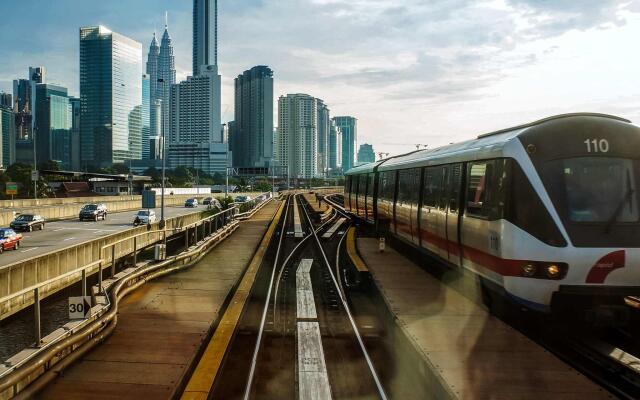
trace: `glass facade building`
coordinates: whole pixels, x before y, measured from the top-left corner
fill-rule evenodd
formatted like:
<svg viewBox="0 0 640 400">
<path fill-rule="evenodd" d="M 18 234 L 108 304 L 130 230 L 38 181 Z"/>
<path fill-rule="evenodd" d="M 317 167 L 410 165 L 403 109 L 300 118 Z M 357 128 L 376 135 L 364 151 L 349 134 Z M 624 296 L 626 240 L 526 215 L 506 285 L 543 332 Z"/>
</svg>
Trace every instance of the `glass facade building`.
<svg viewBox="0 0 640 400">
<path fill-rule="evenodd" d="M 122 163 L 128 159 L 140 159 L 142 154 L 142 44 L 127 37 L 111 31 L 101 25 L 96 27 L 84 27 L 80 29 L 80 97 L 81 105 L 80 122 L 81 162 L 82 166 L 108 167 L 115 163 Z"/>
<path fill-rule="evenodd" d="M 151 122 L 150 114 L 151 110 L 150 76 L 145 73 L 142 77 L 142 98 L 141 121 L 141 133 L 142 137 L 141 148 L 141 153 L 142 159 L 150 159 L 150 144 Z"/>
<path fill-rule="evenodd" d="M 211 65 L 217 65 L 217 0 L 193 0 L 193 39 L 192 66 L 194 76 L 198 75 L 202 66 Z"/>
<path fill-rule="evenodd" d="M 341 173 L 342 163 L 342 133 L 340 128 L 336 126 L 335 121 L 332 120 L 330 124 L 330 129 L 328 137 L 328 166 L 330 175 L 334 176 Z"/>
<path fill-rule="evenodd" d="M 358 163 L 361 164 L 365 164 L 375 162 L 375 153 L 373 148 L 371 144 L 363 143 L 365 144 L 360 145 L 358 153 Z"/>
<path fill-rule="evenodd" d="M 34 113 L 35 117 L 34 136 L 36 143 L 36 162 L 38 166 L 44 162 L 51 160 L 58 161 L 63 169 L 71 169 L 71 136 L 72 114 L 71 106 L 66 87 L 50 84 L 37 84 L 35 88 L 35 98 Z"/>
<path fill-rule="evenodd" d="M 15 146 L 15 117 L 11 108 L 9 107 L 0 106 L 0 167 L 6 168 L 10 165 L 15 162 L 15 154 L 14 150 Z"/>
<path fill-rule="evenodd" d="M 357 139 L 357 119 L 350 116 L 337 116 L 332 119 L 335 123 L 337 127 L 339 127 L 342 133 L 342 164 L 343 172 L 346 172 L 355 166 Z"/>
</svg>

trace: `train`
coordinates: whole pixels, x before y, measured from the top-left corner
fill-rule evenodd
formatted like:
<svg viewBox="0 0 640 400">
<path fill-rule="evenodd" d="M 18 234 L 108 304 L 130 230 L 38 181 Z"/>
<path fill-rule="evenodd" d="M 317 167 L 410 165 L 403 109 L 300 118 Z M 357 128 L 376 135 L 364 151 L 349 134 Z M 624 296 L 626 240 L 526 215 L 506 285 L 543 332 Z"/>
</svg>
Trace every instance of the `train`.
<svg viewBox="0 0 640 400">
<path fill-rule="evenodd" d="M 640 128 L 620 117 L 595 113 L 575 113 L 554 116 L 523 125 L 480 135 L 474 139 L 437 148 L 420 150 L 352 168 L 345 173 L 344 208 L 367 224 L 381 236 L 388 235 L 435 259 L 447 267 L 478 278 L 484 288 L 526 309 L 547 313 L 574 313 L 579 306 L 586 318 L 617 316 L 626 296 L 638 296 L 640 290 Z"/>
</svg>

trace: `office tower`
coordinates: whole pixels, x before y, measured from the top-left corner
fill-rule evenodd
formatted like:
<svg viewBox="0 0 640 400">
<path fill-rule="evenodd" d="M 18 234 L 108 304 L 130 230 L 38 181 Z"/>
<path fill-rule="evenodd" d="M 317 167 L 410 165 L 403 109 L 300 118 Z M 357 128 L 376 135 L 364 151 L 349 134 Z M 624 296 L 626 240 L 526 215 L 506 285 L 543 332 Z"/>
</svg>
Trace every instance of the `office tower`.
<svg viewBox="0 0 640 400">
<path fill-rule="evenodd" d="M 194 76 L 198 75 L 202 65 L 213 65 L 217 66 L 217 0 L 194 0 L 193 5 L 193 63 L 192 68 Z"/>
<path fill-rule="evenodd" d="M 330 124 L 330 128 L 328 140 L 328 167 L 331 175 L 337 175 L 341 173 L 342 161 L 342 133 L 340 128 L 336 126 L 335 121 L 331 120 Z"/>
<path fill-rule="evenodd" d="M 233 167 L 268 167 L 273 154 L 273 71 L 265 66 L 257 66 L 245 71 L 235 79 L 235 120 L 231 126 L 233 161 Z"/>
<path fill-rule="evenodd" d="M 7 169 L 6 168 L 15 162 L 15 141 L 16 137 L 15 130 L 15 117 L 10 100 L 8 105 L 4 104 L 0 105 L 0 167 Z"/>
<path fill-rule="evenodd" d="M 322 100 L 318 100 L 318 168 L 317 166 L 318 172 L 321 176 L 326 177 L 328 166 L 328 138 L 330 127 L 330 111 L 326 105 Z"/>
<path fill-rule="evenodd" d="M 33 114 L 33 105 L 35 94 L 35 85 L 39 83 L 45 83 L 45 71 L 44 67 L 29 67 L 29 72 L 28 79 L 19 79 L 13 81 L 13 99 L 14 103 L 13 107 L 15 115 L 15 127 L 17 140 L 31 140 L 34 121 Z"/>
<path fill-rule="evenodd" d="M 149 50 L 146 67 L 146 73 L 149 77 L 149 106 L 150 124 L 152 127 L 156 125 L 156 120 L 159 114 L 156 114 L 156 101 L 158 97 L 157 89 L 158 85 L 158 62 L 160 50 L 155 31 L 149 48 Z"/>
<path fill-rule="evenodd" d="M 151 131 L 150 116 L 151 108 L 150 85 L 150 76 L 146 74 L 142 74 L 142 98 L 141 121 L 141 159 L 150 159 L 150 137 Z"/>
<path fill-rule="evenodd" d="M 289 94 L 278 99 L 278 128 L 276 158 L 279 165 L 288 167 L 288 176 L 295 178 L 312 178 L 318 176 L 318 142 L 317 138 L 318 130 L 318 105 L 320 100 L 306 94 Z"/>
<path fill-rule="evenodd" d="M 79 171 L 81 167 L 80 156 L 80 114 L 81 112 L 80 107 L 81 105 L 80 98 L 70 97 L 69 101 L 71 108 L 71 169 L 74 171 Z"/>
<path fill-rule="evenodd" d="M 168 137 L 168 157 L 169 163 L 172 168 L 183 165 L 201 169 L 209 173 L 224 172 L 227 163 L 226 159 L 227 145 L 222 139 L 220 105 L 220 76 L 215 65 L 202 66 L 198 76 L 190 76 L 187 80 L 173 86 L 171 96 L 170 119 L 170 129 Z"/>
<path fill-rule="evenodd" d="M 342 133 L 342 167 L 344 173 L 355 166 L 355 157 L 357 142 L 357 119 L 350 116 L 339 116 L 332 119 L 335 122 L 336 126 L 340 128 Z"/>
<path fill-rule="evenodd" d="M 142 45 L 126 36 L 113 32 L 102 26 L 84 27 L 80 29 L 80 85 L 81 113 L 80 117 L 81 161 L 82 166 L 108 167 L 115 163 L 122 163 L 127 159 L 141 159 L 142 60 Z"/>
<path fill-rule="evenodd" d="M 358 164 L 365 164 L 375 162 L 375 153 L 371 144 L 363 143 L 365 144 L 360 145 L 357 158 Z"/>
<path fill-rule="evenodd" d="M 12 96 L 10 93 L 1 92 L 0 95 L 0 107 L 8 108 L 13 109 L 13 105 Z"/>
<path fill-rule="evenodd" d="M 171 38 L 168 31 L 168 28 L 165 24 L 165 28 L 161 42 L 158 60 L 158 67 L 157 94 L 156 99 L 162 100 L 161 106 L 162 116 L 162 128 L 166 134 L 169 130 L 170 118 L 170 103 L 172 86 L 176 83 L 176 76 L 174 52 Z"/>
<path fill-rule="evenodd" d="M 72 112 L 71 106 L 66 88 L 58 85 L 50 84 L 36 84 L 35 89 L 34 117 L 35 119 L 33 135 L 36 143 L 36 163 L 38 167 L 48 161 L 53 160 L 58 161 L 62 169 L 71 169 L 71 146 Z"/>
</svg>

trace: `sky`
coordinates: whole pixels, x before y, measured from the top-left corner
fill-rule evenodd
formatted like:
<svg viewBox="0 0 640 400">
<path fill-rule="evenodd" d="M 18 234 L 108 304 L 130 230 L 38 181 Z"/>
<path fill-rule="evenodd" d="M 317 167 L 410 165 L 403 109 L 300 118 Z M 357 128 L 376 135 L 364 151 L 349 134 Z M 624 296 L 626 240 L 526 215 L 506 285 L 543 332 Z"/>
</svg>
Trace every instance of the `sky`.
<svg viewBox="0 0 640 400">
<path fill-rule="evenodd" d="M 498 0 L 484 1 L 436 0 L 219 0 L 219 65 L 222 78 L 222 122 L 233 120 L 233 78 L 255 65 L 268 65 L 274 72 L 274 98 L 289 93 L 306 93 L 322 99 L 328 104 L 332 115 L 352 115 L 358 119 L 358 143 L 372 143 L 376 152 L 399 154 L 427 144 L 431 148 L 556 114 L 583 111 L 610 113 L 640 122 L 640 0 Z M 175 50 L 178 81 L 191 73 L 192 19 L 192 0 L 0 0 L 0 91 L 11 92 L 13 79 L 26 77 L 29 66 L 42 65 L 47 69 L 47 81 L 68 86 L 71 94 L 78 95 L 79 27 L 100 24 L 143 43 L 143 64 L 154 29 L 161 35 L 166 11 Z"/>
</svg>

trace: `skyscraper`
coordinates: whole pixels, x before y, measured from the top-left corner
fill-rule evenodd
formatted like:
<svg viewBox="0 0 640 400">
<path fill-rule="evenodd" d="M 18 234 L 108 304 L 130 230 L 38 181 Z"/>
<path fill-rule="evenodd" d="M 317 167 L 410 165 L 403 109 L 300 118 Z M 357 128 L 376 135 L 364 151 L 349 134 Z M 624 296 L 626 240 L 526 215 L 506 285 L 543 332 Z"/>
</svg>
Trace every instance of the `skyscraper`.
<svg viewBox="0 0 640 400">
<path fill-rule="evenodd" d="M 340 128 L 336 126 L 335 121 L 331 120 L 330 125 L 330 129 L 328 139 L 328 166 L 330 175 L 336 175 L 341 173 L 342 161 L 342 133 Z"/>
<path fill-rule="evenodd" d="M 201 72 L 196 76 L 190 76 L 187 80 L 173 86 L 171 95 L 170 120 L 170 129 L 168 137 L 168 153 L 169 163 L 172 168 L 183 165 L 192 167 L 212 173 L 217 172 L 223 172 L 226 167 L 226 145 L 222 139 L 220 104 L 220 76 L 215 65 L 201 66 Z"/>
<path fill-rule="evenodd" d="M 174 52 L 171 38 L 169 34 L 167 25 L 165 25 L 165 29 L 162 37 L 158 59 L 158 63 L 157 95 L 157 99 L 162 100 L 161 106 L 162 116 L 162 127 L 166 134 L 169 130 L 170 118 L 170 104 L 172 85 L 176 84 L 176 76 Z"/>
<path fill-rule="evenodd" d="M 278 116 L 279 120 L 276 149 L 276 158 L 279 165 L 288 167 L 289 177 L 300 178 L 312 178 L 318 176 L 318 125 L 318 105 L 320 100 L 306 94 L 289 94 L 278 99 Z"/>
<path fill-rule="evenodd" d="M 150 145 L 151 125 L 150 114 L 152 110 L 151 108 L 150 77 L 148 74 L 142 74 L 142 98 L 141 121 L 141 159 L 150 159 Z"/>
<path fill-rule="evenodd" d="M 15 118 L 14 113 L 11 107 L 0 105 L 0 166 L 6 168 L 15 162 L 15 141 L 16 137 L 14 123 L 15 125 Z"/>
<path fill-rule="evenodd" d="M 81 105 L 80 98 L 70 97 L 69 100 L 71 108 L 71 170 L 77 171 L 81 169 L 80 156 L 80 111 L 81 113 L 80 107 Z"/>
<path fill-rule="evenodd" d="M 330 127 L 330 111 L 326 104 L 322 100 L 318 100 L 318 172 L 322 177 L 326 176 L 328 167 L 328 138 Z"/>
<path fill-rule="evenodd" d="M 80 28 L 80 86 L 81 108 L 80 123 L 81 149 L 81 162 L 83 166 L 107 167 L 129 159 L 139 159 L 141 155 L 142 62 L 142 44 L 110 30 L 103 26 Z"/>
<path fill-rule="evenodd" d="M 0 107 L 3 107 L 13 109 L 13 103 L 12 96 L 10 93 L 0 92 Z"/>
<path fill-rule="evenodd" d="M 158 62 L 160 50 L 155 31 L 149 48 L 149 50 L 146 67 L 146 73 L 149 78 L 149 114 L 151 130 L 150 136 L 155 136 L 155 132 L 153 128 L 156 126 L 161 125 L 157 120 L 160 116 L 160 114 L 156 113 L 157 105 L 155 101 L 159 99 L 157 91 L 158 83 Z"/>
<path fill-rule="evenodd" d="M 358 159 L 358 164 L 365 164 L 375 162 L 375 153 L 371 144 L 370 144 L 365 143 L 359 146 L 357 161 Z"/>
<path fill-rule="evenodd" d="M 15 127 L 18 140 L 31 140 L 34 121 L 33 111 L 35 98 L 35 85 L 39 83 L 45 83 L 45 68 L 41 66 L 39 67 L 29 67 L 29 74 L 28 79 L 22 79 L 14 80 L 13 85 L 13 95 L 15 119 Z"/>
<path fill-rule="evenodd" d="M 63 169 L 71 169 L 72 147 L 71 139 L 72 117 L 72 110 L 68 95 L 67 88 L 58 85 L 48 84 L 36 84 L 35 89 L 35 98 L 34 109 L 35 120 L 33 136 L 36 142 L 36 164 L 39 168 L 42 163 L 52 160 L 58 161 Z"/>
<path fill-rule="evenodd" d="M 342 136 L 342 167 L 344 173 L 355 166 L 355 158 L 357 142 L 357 119 L 350 116 L 338 116 L 333 118 L 337 127 L 341 128 Z"/>
<path fill-rule="evenodd" d="M 235 79 L 235 121 L 230 127 L 233 143 L 231 144 L 233 151 L 233 165 L 237 167 L 268 167 L 273 154 L 273 71 L 266 66 L 256 66 L 246 71 Z"/>
<path fill-rule="evenodd" d="M 192 68 L 194 77 L 200 73 L 200 67 L 204 65 L 217 65 L 217 0 L 194 0 L 193 3 L 193 63 Z"/>
</svg>

